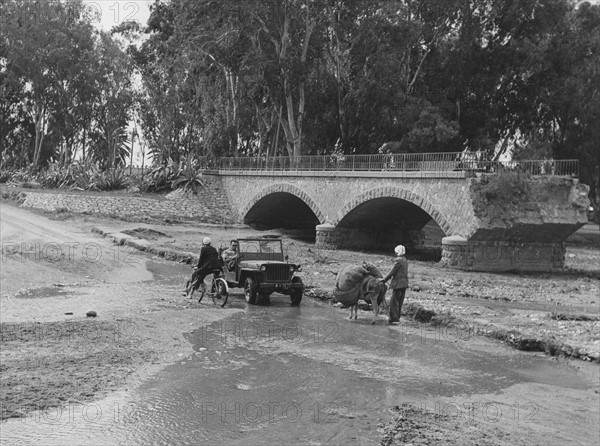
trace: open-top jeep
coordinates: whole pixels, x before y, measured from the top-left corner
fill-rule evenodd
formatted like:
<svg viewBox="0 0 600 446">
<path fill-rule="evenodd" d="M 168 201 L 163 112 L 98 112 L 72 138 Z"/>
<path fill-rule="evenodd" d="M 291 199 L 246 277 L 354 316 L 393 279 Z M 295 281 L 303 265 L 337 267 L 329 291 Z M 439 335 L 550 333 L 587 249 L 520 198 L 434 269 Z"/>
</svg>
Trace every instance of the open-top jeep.
<svg viewBox="0 0 600 446">
<path fill-rule="evenodd" d="M 269 302 L 269 296 L 274 292 L 289 295 L 291 299 L 291 304 L 295 306 L 300 304 L 304 289 L 303 283 L 300 277 L 294 276 L 294 272 L 300 269 L 299 265 L 288 263 L 288 256 L 284 256 L 281 236 L 260 236 L 262 237 L 241 238 L 237 239 L 238 245 L 238 259 L 229 266 L 225 265 L 224 272 L 225 279 L 230 287 L 243 287 L 245 292 L 245 298 L 248 303 L 255 304 L 259 296 L 264 302 Z"/>
</svg>

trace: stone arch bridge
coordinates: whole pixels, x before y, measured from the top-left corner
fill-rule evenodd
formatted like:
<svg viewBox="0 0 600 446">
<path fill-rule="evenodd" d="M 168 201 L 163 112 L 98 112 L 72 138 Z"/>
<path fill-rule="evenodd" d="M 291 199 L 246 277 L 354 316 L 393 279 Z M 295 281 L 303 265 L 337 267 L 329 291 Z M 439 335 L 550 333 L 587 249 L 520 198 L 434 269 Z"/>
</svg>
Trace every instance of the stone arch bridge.
<svg viewBox="0 0 600 446">
<path fill-rule="evenodd" d="M 550 271 L 562 268 L 564 264 L 564 240 L 587 222 L 588 188 L 569 176 L 534 176 L 527 180 L 528 195 L 524 197 L 505 196 L 490 185 L 489 174 L 474 174 L 464 171 L 447 172 L 341 171 L 281 171 L 220 170 L 205 174 L 217 176 L 231 208 L 239 221 L 261 229 L 284 228 L 313 231 L 318 248 L 376 249 L 392 250 L 399 243 L 406 244 L 408 252 L 439 251 L 443 264 L 469 270 L 498 271 Z"/>
</svg>

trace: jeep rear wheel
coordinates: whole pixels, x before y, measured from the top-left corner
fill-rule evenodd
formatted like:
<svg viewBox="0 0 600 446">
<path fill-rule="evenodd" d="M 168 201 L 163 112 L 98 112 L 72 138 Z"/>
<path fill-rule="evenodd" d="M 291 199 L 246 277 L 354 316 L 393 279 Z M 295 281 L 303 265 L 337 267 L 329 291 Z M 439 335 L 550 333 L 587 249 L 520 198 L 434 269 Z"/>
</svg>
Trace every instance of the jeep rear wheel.
<svg viewBox="0 0 600 446">
<path fill-rule="evenodd" d="M 258 286 L 256 282 L 253 278 L 248 277 L 245 282 L 245 288 L 244 286 L 245 295 L 245 299 L 247 303 L 252 304 L 256 304 L 257 297 L 258 293 Z"/>
</svg>

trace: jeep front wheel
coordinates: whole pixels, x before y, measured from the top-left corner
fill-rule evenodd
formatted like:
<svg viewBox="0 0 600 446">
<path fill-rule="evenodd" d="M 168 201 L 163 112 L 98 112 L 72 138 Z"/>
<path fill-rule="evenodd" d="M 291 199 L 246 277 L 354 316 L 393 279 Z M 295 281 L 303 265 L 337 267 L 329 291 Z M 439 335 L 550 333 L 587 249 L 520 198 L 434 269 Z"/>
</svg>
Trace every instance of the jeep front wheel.
<svg viewBox="0 0 600 446">
<path fill-rule="evenodd" d="M 270 292 L 266 291 L 263 291 L 259 293 L 260 297 L 260 304 L 263 305 L 267 306 L 270 305 Z"/>
<path fill-rule="evenodd" d="M 291 295 L 291 305 L 294 306 L 299 306 L 302 300 L 304 287 L 301 278 L 296 276 L 292 278 L 292 284 L 296 285 L 296 286 L 300 285 L 301 286 L 293 289 L 292 288 Z"/>
<path fill-rule="evenodd" d="M 302 290 L 294 290 L 291 295 L 291 305 L 294 306 L 299 306 L 301 302 L 303 295 Z"/>
<path fill-rule="evenodd" d="M 245 282 L 245 288 L 244 286 L 245 294 L 245 299 L 247 303 L 252 304 L 256 304 L 257 297 L 258 293 L 258 286 L 256 282 L 253 278 L 248 277 Z"/>
</svg>

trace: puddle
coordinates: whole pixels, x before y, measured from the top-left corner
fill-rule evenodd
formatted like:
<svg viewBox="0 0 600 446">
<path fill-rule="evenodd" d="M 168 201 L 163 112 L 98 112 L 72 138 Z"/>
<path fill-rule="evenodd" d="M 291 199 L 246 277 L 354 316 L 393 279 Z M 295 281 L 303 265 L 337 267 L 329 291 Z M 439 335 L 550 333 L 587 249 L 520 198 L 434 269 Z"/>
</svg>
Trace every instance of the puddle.
<svg viewBox="0 0 600 446">
<path fill-rule="evenodd" d="M 23 299 L 32 299 L 52 297 L 61 296 L 67 296 L 69 293 L 63 289 L 56 287 L 40 287 L 42 288 L 29 289 L 21 291 L 14 298 Z"/>
</svg>

